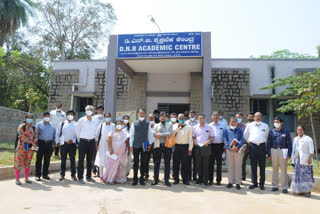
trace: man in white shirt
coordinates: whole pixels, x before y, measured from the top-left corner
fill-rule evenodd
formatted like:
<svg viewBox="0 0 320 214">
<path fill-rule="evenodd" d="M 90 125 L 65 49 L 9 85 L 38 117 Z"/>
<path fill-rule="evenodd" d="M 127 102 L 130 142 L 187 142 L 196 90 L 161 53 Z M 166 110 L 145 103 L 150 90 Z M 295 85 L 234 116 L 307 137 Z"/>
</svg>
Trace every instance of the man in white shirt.
<svg viewBox="0 0 320 214">
<path fill-rule="evenodd" d="M 91 175 L 93 159 L 94 150 L 96 150 L 95 137 L 96 128 L 96 123 L 93 119 L 92 117 L 94 109 L 94 107 L 90 105 L 89 105 L 85 107 L 86 112 L 86 116 L 80 118 L 76 127 L 76 133 L 79 140 L 79 152 L 78 173 L 79 184 L 84 184 L 83 176 L 84 172 L 84 159 L 86 155 L 87 165 L 87 169 L 86 180 L 90 182 L 95 182 L 95 180 L 91 178 Z"/>
<path fill-rule="evenodd" d="M 244 138 L 249 144 L 249 150 L 251 166 L 252 174 L 251 178 L 252 180 L 252 185 L 248 188 L 253 189 L 258 187 L 257 176 L 257 163 L 259 164 L 260 174 L 260 181 L 259 185 L 261 190 L 264 190 L 265 178 L 265 166 L 266 156 L 267 152 L 266 145 L 268 139 L 269 129 L 268 125 L 262 122 L 262 113 L 256 112 L 254 115 L 254 122 L 248 124 L 244 132 Z"/>
<path fill-rule="evenodd" d="M 222 176 L 222 155 L 224 151 L 224 140 L 223 135 L 225 127 L 225 125 L 220 121 L 219 120 L 219 116 L 218 112 L 213 112 L 212 117 L 213 122 L 210 124 L 213 128 L 214 132 L 214 138 L 213 142 L 209 145 L 211 147 L 211 151 L 209 167 L 209 185 L 213 185 L 214 175 L 214 168 L 215 160 L 217 164 L 216 177 L 217 186 L 221 184 Z"/>
<path fill-rule="evenodd" d="M 50 113 L 50 121 L 54 126 L 57 131 L 57 129 L 60 123 L 66 120 L 66 116 L 65 112 L 62 111 L 62 105 L 61 103 L 57 103 L 56 106 L 56 110 L 52 110 Z M 55 148 L 55 156 L 59 156 L 59 148 L 57 145 Z"/>
<path fill-rule="evenodd" d="M 104 123 L 104 108 L 103 106 L 99 106 L 96 108 L 97 114 L 93 116 L 93 119 L 96 123 L 97 128 L 98 128 L 100 124 Z M 99 172 L 99 167 L 94 165 L 94 164 L 96 158 L 97 150 L 95 150 L 93 156 L 93 170 L 92 168 L 93 177 L 98 177 L 96 176 L 100 177 Z"/>
<path fill-rule="evenodd" d="M 69 156 L 71 164 L 71 177 L 73 181 L 77 181 L 76 174 L 75 158 L 76 152 L 76 127 L 77 123 L 74 120 L 74 116 L 75 114 L 73 110 L 69 110 L 67 113 L 67 120 L 63 122 L 61 122 L 56 130 L 56 142 L 59 147 L 60 145 L 61 151 L 61 160 L 60 177 L 60 181 L 64 180 L 66 167 L 66 162 L 67 156 L 69 153 Z"/>
</svg>

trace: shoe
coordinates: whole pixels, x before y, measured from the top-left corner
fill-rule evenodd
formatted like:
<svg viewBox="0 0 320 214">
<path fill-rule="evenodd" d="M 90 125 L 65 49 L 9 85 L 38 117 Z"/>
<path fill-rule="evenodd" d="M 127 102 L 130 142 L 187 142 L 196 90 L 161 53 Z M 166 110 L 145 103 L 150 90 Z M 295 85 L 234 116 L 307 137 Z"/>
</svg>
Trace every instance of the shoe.
<svg viewBox="0 0 320 214">
<path fill-rule="evenodd" d="M 138 183 L 137 179 L 136 181 L 135 179 L 132 184 L 134 186 L 136 186 Z"/>
<path fill-rule="evenodd" d="M 202 184 L 204 182 L 200 180 L 198 180 L 197 179 L 196 184 Z"/>
<path fill-rule="evenodd" d="M 179 184 L 179 181 L 174 181 L 173 183 L 174 185 Z"/>
<path fill-rule="evenodd" d="M 95 183 L 96 182 L 93 178 L 89 177 L 91 178 L 86 178 L 86 181 L 89 182 Z"/>
<path fill-rule="evenodd" d="M 46 176 L 42 176 L 42 178 L 46 180 L 50 180 L 50 178 L 47 174 Z"/>
<path fill-rule="evenodd" d="M 236 184 L 236 189 L 238 190 L 242 189 L 241 188 L 239 184 Z"/>
<path fill-rule="evenodd" d="M 218 185 L 218 186 L 222 184 L 221 183 L 220 181 L 215 184 Z"/>
<path fill-rule="evenodd" d="M 264 185 L 260 185 L 260 190 L 265 190 L 265 189 Z"/>
<path fill-rule="evenodd" d="M 17 185 L 21 185 L 23 184 L 19 181 L 16 181 L 15 184 Z"/>
<path fill-rule="evenodd" d="M 171 187 L 171 183 L 168 181 L 166 183 L 165 181 L 165 185 L 168 187 Z"/>
<path fill-rule="evenodd" d="M 288 192 L 288 190 L 287 189 L 283 189 L 282 192 L 282 193 L 287 194 Z"/>
<path fill-rule="evenodd" d="M 153 186 L 158 185 L 158 181 L 153 181 L 151 185 Z"/>
<path fill-rule="evenodd" d="M 145 179 L 140 179 L 139 181 L 140 185 L 145 186 L 146 184 L 144 180 Z"/>
<path fill-rule="evenodd" d="M 209 186 L 208 183 L 209 182 L 203 182 L 203 185 L 205 188 Z"/>
<path fill-rule="evenodd" d="M 93 177 L 98 177 L 98 174 L 94 172 L 92 174 Z"/>
<path fill-rule="evenodd" d="M 233 185 L 230 183 L 225 187 L 228 188 L 232 188 Z"/>
<path fill-rule="evenodd" d="M 311 197 L 311 192 L 307 192 L 309 193 L 305 193 L 304 196 L 307 197 Z"/>
<path fill-rule="evenodd" d="M 77 178 L 75 176 L 71 176 L 71 178 L 73 181 L 77 181 Z"/>
<path fill-rule="evenodd" d="M 246 181 L 246 178 L 244 177 L 241 178 L 243 179 L 241 180 Z"/>
<path fill-rule="evenodd" d="M 214 184 L 212 180 L 211 182 L 210 180 L 209 185 L 213 185 Z"/>
<path fill-rule="evenodd" d="M 145 176 L 144 179 L 144 181 L 148 181 L 149 176 Z"/>
<path fill-rule="evenodd" d="M 25 183 L 32 184 L 32 180 L 31 182 L 28 178 L 27 180 L 26 178 Z"/>
<path fill-rule="evenodd" d="M 78 182 L 81 184 L 85 184 L 84 180 L 83 179 L 79 179 Z"/>
<path fill-rule="evenodd" d="M 254 185 L 251 185 L 250 184 L 249 189 L 253 189 L 259 187 L 257 185 L 253 184 Z"/>
<path fill-rule="evenodd" d="M 188 185 L 190 185 L 189 181 L 184 181 L 183 184 Z"/>
<path fill-rule="evenodd" d="M 40 177 L 36 177 L 36 181 L 40 181 L 41 180 Z"/>
<path fill-rule="evenodd" d="M 280 190 L 279 189 L 274 187 L 270 190 L 273 192 Z"/>
<path fill-rule="evenodd" d="M 64 176 L 60 176 L 59 181 L 63 181 L 64 180 Z"/>
</svg>

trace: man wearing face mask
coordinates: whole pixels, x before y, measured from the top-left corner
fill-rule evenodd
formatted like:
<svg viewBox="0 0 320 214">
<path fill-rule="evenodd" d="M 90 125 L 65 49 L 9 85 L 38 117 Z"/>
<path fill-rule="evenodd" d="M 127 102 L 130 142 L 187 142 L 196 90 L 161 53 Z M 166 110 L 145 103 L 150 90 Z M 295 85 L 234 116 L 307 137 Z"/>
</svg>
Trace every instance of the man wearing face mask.
<svg viewBox="0 0 320 214">
<path fill-rule="evenodd" d="M 67 113 L 67 120 L 63 122 L 60 123 L 56 131 L 56 142 L 59 147 L 60 145 L 61 151 L 61 160 L 60 177 L 59 181 L 63 181 L 65 176 L 66 164 L 67 155 L 69 154 L 69 156 L 71 164 L 71 177 L 73 181 L 77 181 L 76 174 L 75 156 L 76 154 L 76 127 L 77 123 L 74 120 L 74 114 L 75 114 L 73 110 L 69 110 Z"/>
<path fill-rule="evenodd" d="M 129 142 L 130 146 L 130 152 L 133 152 L 134 160 L 134 166 L 133 164 L 134 174 L 132 186 L 133 184 L 134 186 L 138 184 L 138 177 L 139 159 L 140 161 L 140 177 L 139 182 L 141 185 L 145 185 L 144 177 L 147 161 L 147 151 L 150 151 L 153 141 L 153 135 L 148 121 L 146 121 L 145 117 L 146 111 L 143 109 L 139 109 L 138 114 L 139 119 L 133 123 L 130 129 L 130 138 Z M 143 149 L 143 144 L 148 141 L 149 143 L 149 147 L 148 145 L 145 152 Z"/>
<path fill-rule="evenodd" d="M 56 130 L 57 130 L 60 123 L 66 120 L 66 115 L 64 111 L 62 111 L 62 105 L 61 103 L 57 103 L 56 106 L 56 110 L 52 110 L 50 113 L 50 121 L 54 126 Z M 56 146 L 54 152 L 55 152 L 55 156 L 59 156 L 59 146 Z"/>
<path fill-rule="evenodd" d="M 145 175 L 144 179 L 146 182 L 149 178 L 149 165 L 151 157 L 151 154 L 154 158 L 153 154 L 154 155 L 153 151 L 153 147 L 152 146 L 148 152 L 147 150 L 147 159 L 146 164 Z M 149 125 L 149 129 L 153 130 L 153 128 L 155 124 L 155 115 L 153 114 L 149 114 L 148 116 L 148 120 L 150 127 Z M 154 139 L 153 140 L 154 142 Z"/>
<path fill-rule="evenodd" d="M 155 123 L 159 123 L 160 122 L 159 117 L 160 111 L 156 109 L 153 111 L 153 113 L 155 116 Z"/>
<path fill-rule="evenodd" d="M 242 150 L 243 152 L 242 170 L 242 180 L 245 181 L 246 179 L 246 164 L 249 153 L 249 145 L 245 140 L 244 144 L 246 147 Z M 249 126 L 247 125 L 254 121 L 254 114 L 253 112 L 249 112 L 247 116 L 247 123 L 244 125 Z"/>
<path fill-rule="evenodd" d="M 96 108 L 97 114 L 93 116 L 93 120 L 95 121 L 97 128 L 104 122 L 104 108 L 103 106 L 99 106 Z M 92 168 L 93 177 L 97 177 L 97 173 L 99 175 L 98 165 L 97 167 L 94 163 L 96 158 L 97 150 L 95 150 L 93 156 L 93 170 Z"/>
<path fill-rule="evenodd" d="M 95 140 L 96 123 L 97 122 L 93 121 L 92 114 L 93 116 L 94 107 L 90 105 L 89 105 L 85 107 L 86 114 L 87 115 L 81 118 L 80 118 L 76 127 L 76 133 L 79 140 L 79 144 L 78 148 L 79 152 L 78 171 L 78 180 L 80 184 L 84 184 L 83 176 L 84 172 L 84 159 L 86 155 L 87 165 L 86 181 L 91 182 L 95 182 L 95 180 L 91 178 L 92 167 L 94 150 L 96 149 Z"/>
<path fill-rule="evenodd" d="M 228 126 L 228 123 L 227 122 L 224 118 L 223 116 L 223 112 L 221 111 L 217 112 L 219 113 L 219 120 L 223 125 L 224 123 L 225 128 L 229 127 Z"/>
<path fill-rule="evenodd" d="M 272 161 L 272 166 L 273 170 L 272 174 L 272 191 L 278 191 L 278 185 L 279 181 L 278 172 L 280 166 L 281 172 L 281 176 L 282 192 L 286 194 L 288 191 L 288 185 L 287 164 L 287 160 L 289 160 L 291 156 L 292 150 L 292 143 L 290 133 L 289 131 L 283 128 L 283 120 L 278 117 L 274 117 L 274 129 L 270 130 L 268 138 L 267 148 L 268 156 L 269 160 Z"/>
<path fill-rule="evenodd" d="M 252 176 L 251 175 L 252 184 L 249 188 L 249 189 L 253 189 L 257 187 L 258 187 L 257 176 L 257 163 L 259 164 L 260 174 L 260 181 L 259 185 L 261 190 L 265 190 L 264 186 L 265 182 L 265 164 L 267 149 L 266 145 L 268 137 L 269 132 L 269 128 L 268 125 L 262 122 L 262 113 L 258 112 L 254 113 L 254 118 L 255 122 L 250 123 L 246 128 L 244 132 L 244 138 L 249 144 L 249 150 L 251 166 Z"/>
<path fill-rule="evenodd" d="M 50 121 L 50 112 L 47 111 L 43 113 L 43 121 L 37 123 L 36 128 L 38 135 L 38 145 L 39 149 L 36 156 L 36 173 L 35 171 L 37 181 L 40 181 L 41 173 L 43 178 L 43 179 L 50 180 L 50 177 L 48 176 L 49 170 L 50 160 L 52 153 L 53 150 L 56 145 L 55 140 L 55 135 L 56 131 L 54 126 Z M 43 165 L 42 174 L 41 172 L 42 164 L 42 160 L 44 161 Z"/>
<path fill-rule="evenodd" d="M 188 172 L 189 181 L 190 181 L 192 177 L 195 182 L 197 179 L 197 171 L 196 167 L 197 163 L 194 147 L 193 146 L 192 155 L 193 156 L 188 156 Z M 191 126 L 192 128 L 199 124 L 199 122 L 200 121 L 196 120 L 196 112 L 191 110 L 189 113 L 189 120 L 188 120 L 185 122 L 186 124 Z"/>
</svg>

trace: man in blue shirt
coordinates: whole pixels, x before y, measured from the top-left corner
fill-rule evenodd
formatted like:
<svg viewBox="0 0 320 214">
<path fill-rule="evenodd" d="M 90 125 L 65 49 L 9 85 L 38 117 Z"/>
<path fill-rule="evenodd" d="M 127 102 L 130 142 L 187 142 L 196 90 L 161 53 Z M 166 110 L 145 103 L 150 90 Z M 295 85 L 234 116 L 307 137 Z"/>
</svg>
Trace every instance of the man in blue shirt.
<svg viewBox="0 0 320 214">
<path fill-rule="evenodd" d="M 36 173 L 35 171 L 37 181 L 40 181 L 41 174 L 43 174 L 42 175 L 43 179 L 50 180 L 50 178 L 48 175 L 48 171 L 50 163 L 50 159 L 54 148 L 55 146 L 55 132 L 56 132 L 55 128 L 53 124 L 49 122 L 50 120 L 50 112 L 47 111 L 43 113 L 43 121 L 37 123 L 36 127 L 38 135 L 38 145 L 39 149 L 36 156 Z M 43 168 L 42 173 L 41 172 L 42 164 L 42 159 L 43 161 Z"/>
<path fill-rule="evenodd" d="M 279 166 L 281 170 L 281 181 L 282 185 L 283 193 L 288 193 L 288 185 L 287 164 L 287 160 L 290 159 L 292 151 L 292 143 L 290 133 L 289 131 L 283 128 L 283 120 L 278 117 L 274 117 L 274 126 L 275 128 L 269 131 L 267 146 L 268 157 L 270 161 L 272 161 L 273 174 L 272 177 L 272 191 L 278 191 L 278 185 L 279 181 L 278 174 Z"/>
</svg>

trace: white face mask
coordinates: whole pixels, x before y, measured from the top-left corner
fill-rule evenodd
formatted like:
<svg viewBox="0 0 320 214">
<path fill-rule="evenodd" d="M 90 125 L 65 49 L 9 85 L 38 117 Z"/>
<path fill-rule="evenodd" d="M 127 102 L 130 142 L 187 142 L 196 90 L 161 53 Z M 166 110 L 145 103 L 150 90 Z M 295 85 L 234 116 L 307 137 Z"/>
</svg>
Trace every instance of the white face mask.
<svg viewBox="0 0 320 214">
<path fill-rule="evenodd" d="M 121 130 L 122 129 L 122 125 L 117 125 L 116 128 L 117 130 Z"/>
<path fill-rule="evenodd" d="M 223 118 L 223 116 L 219 116 L 219 119 L 222 120 Z"/>
<path fill-rule="evenodd" d="M 146 118 L 143 117 L 139 117 L 139 120 L 142 121 Z"/>
<path fill-rule="evenodd" d="M 129 123 L 129 120 L 123 120 L 124 123 L 127 124 Z"/>
<path fill-rule="evenodd" d="M 190 120 L 193 121 L 196 119 L 194 117 L 190 117 Z"/>
<path fill-rule="evenodd" d="M 279 128 L 281 124 L 279 123 L 274 123 L 274 126 L 277 130 Z"/>
<path fill-rule="evenodd" d="M 171 120 L 174 124 L 177 120 L 176 118 L 171 118 Z"/>
<path fill-rule="evenodd" d="M 89 110 L 87 112 L 86 110 L 86 115 L 91 116 L 92 116 L 93 112 Z"/>
<path fill-rule="evenodd" d="M 236 130 L 236 126 L 230 126 L 230 128 L 234 130 L 235 128 Z"/>
<path fill-rule="evenodd" d="M 156 122 L 153 121 L 149 121 L 150 125 L 152 125 Z"/>
<path fill-rule="evenodd" d="M 73 115 L 68 115 L 67 118 L 69 121 L 73 120 Z"/>
<path fill-rule="evenodd" d="M 58 107 L 56 110 L 57 112 L 61 112 L 62 109 L 58 109 Z"/>
<path fill-rule="evenodd" d="M 98 114 L 99 119 L 100 118 L 103 118 L 104 115 L 102 114 Z"/>
<path fill-rule="evenodd" d="M 44 121 L 47 122 L 51 121 L 50 120 L 50 118 L 48 117 L 44 117 Z"/>
</svg>

